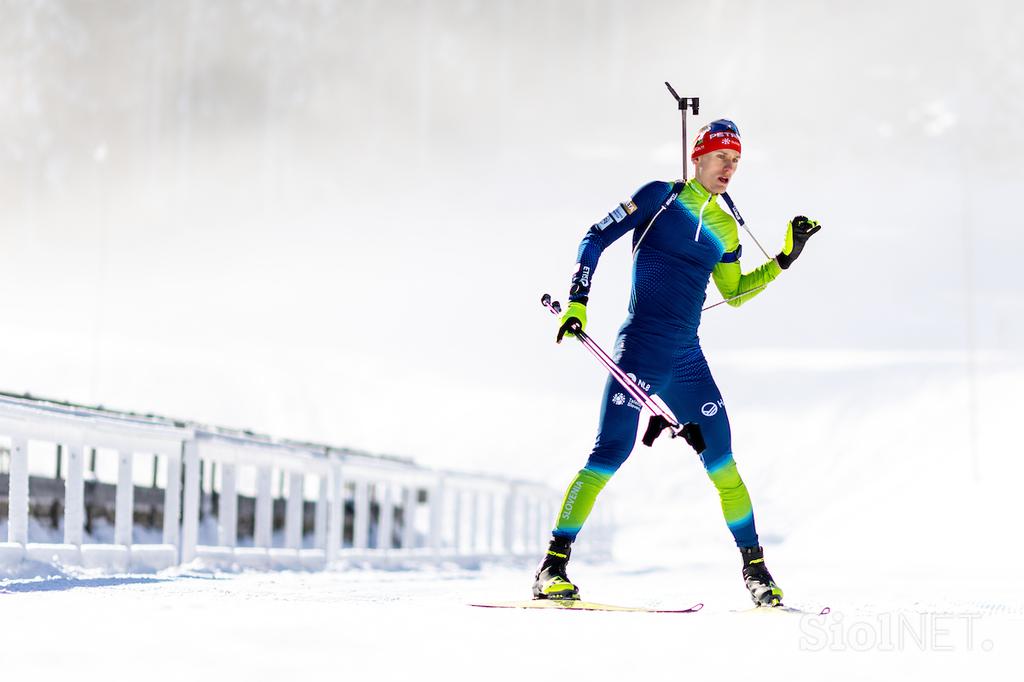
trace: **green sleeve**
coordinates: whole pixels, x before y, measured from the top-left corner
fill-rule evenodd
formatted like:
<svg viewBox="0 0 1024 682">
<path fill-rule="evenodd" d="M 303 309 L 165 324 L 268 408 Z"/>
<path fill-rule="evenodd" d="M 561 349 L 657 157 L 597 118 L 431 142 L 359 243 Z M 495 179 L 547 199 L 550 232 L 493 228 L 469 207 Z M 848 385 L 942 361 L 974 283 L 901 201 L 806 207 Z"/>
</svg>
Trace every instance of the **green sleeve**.
<svg viewBox="0 0 1024 682">
<path fill-rule="evenodd" d="M 749 291 L 750 295 L 744 295 L 727 302 L 734 307 L 738 307 L 764 290 L 764 286 L 775 279 L 783 270 L 773 258 L 751 272 L 743 274 L 739 261 L 728 263 L 720 263 L 715 266 L 712 272 L 713 279 L 720 293 L 727 300 Z"/>
</svg>

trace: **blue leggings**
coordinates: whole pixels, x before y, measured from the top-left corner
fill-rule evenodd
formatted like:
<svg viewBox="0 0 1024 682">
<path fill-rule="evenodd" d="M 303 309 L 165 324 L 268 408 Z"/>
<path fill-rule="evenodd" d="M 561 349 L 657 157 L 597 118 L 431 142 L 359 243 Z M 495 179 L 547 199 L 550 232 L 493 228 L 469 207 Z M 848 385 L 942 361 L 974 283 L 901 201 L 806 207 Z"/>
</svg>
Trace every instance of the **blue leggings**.
<svg viewBox="0 0 1024 682">
<path fill-rule="evenodd" d="M 700 457 L 708 475 L 718 490 L 726 523 L 738 547 L 753 547 L 758 545 L 751 502 L 732 455 L 730 426 L 724 404 L 699 345 L 667 352 L 656 343 L 623 334 L 616 345 L 616 362 L 627 373 L 633 375 L 647 392 L 658 395 L 681 423 L 694 422 L 699 424 L 706 446 Z M 609 377 L 604 393 L 597 439 L 585 467 L 571 483 L 553 534 L 575 540 L 599 492 L 628 457 L 636 441 L 641 406 L 631 398 L 613 378 Z"/>
</svg>

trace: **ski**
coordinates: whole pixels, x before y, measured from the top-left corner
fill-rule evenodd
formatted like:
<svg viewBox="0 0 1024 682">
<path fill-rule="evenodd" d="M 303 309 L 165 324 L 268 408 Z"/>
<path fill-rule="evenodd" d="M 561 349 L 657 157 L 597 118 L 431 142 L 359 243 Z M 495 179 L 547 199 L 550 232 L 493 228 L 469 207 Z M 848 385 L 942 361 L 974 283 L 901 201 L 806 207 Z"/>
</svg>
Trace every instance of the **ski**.
<svg viewBox="0 0 1024 682">
<path fill-rule="evenodd" d="M 704 607 L 703 603 L 697 603 L 687 608 L 681 609 L 665 609 L 649 607 L 638 607 L 604 604 L 579 600 L 535 599 L 531 600 L 485 603 L 473 603 L 469 606 L 483 608 L 520 609 L 554 609 L 584 611 L 635 612 L 658 613 L 696 613 Z"/>
<path fill-rule="evenodd" d="M 812 615 L 821 616 L 829 614 L 831 610 L 828 606 L 823 607 L 819 610 L 809 610 L 786 605 L 781 603 L 774 606 L 755 606 L 747 609 L 733 610 L 734 613 L 780 612 L 804 615 Z"/>
</svg>

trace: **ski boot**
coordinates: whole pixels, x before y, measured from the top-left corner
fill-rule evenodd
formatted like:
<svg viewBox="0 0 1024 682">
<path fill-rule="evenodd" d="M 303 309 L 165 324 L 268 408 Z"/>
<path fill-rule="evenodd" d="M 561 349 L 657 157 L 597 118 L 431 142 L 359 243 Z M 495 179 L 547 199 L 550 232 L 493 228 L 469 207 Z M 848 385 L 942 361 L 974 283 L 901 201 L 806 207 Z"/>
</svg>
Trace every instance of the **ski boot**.
<svg viewBox="0 0 1024 682">
<path fill-rule="evenodd" d="M 764 563 L 762 547 L 741 547 L 740 549 L 743 560 L 742 574 L 747 588 L 750 592 L 752 599 L 756 606 L 777 606 L 782 603 L 783 591 L 776 584 Z"/>
<path fill-rule="evenodd" d="M 545 557 L 537 569 L 533 586 L 533 599 L 572 600 L 579 599 L 579 592 L 577 586 L 570 581 L 566 573 L 566 567 L 571 551 L 571 539 L 553 537 L 550 543 Z"/>
</svg>

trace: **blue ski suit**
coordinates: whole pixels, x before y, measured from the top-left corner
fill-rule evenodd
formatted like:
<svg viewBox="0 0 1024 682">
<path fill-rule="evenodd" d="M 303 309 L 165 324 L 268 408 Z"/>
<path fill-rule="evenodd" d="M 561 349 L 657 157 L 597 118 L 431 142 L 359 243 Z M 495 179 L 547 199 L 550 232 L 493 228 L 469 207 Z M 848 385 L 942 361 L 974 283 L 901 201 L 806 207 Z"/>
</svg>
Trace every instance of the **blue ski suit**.
<svg viewBox="0 0 1024 682">
<path fill-rule="evenodd" d="M 697 333 L 708 284 L 713 275 L 720 292 L 736 307 L 754 296 L 782 271 L 773 259 L 748 274 L 741 274 L 736 220 L 718 205 L 718 196 L 710 193 L 694 179 L 686 183 L 650 182 L 639 189 L 635 195 L 589 229 L 581 242 L 569 300 L 586 304 L 597 264 L 603 250 L 625 234 L 632 233 L 633 265 L 629 313 L 618 334 L 612 357 L 648 393 L 659 395 L 680 422 L 697 422 L 706 445 L 700 459 L 720 495 L 725 521 L 739 547 L 758 546 L 751 501 L 733 458 L 729 421 L 725 405 L 702 352 Z M 599 432 L 586 464 L 569 486 L 553 532 L 556 537 L 576 539 L 601 489 L 627 458 L 635 445 L 641 408 L 610 376 L 602 399 Z"/>
</svg>

